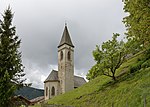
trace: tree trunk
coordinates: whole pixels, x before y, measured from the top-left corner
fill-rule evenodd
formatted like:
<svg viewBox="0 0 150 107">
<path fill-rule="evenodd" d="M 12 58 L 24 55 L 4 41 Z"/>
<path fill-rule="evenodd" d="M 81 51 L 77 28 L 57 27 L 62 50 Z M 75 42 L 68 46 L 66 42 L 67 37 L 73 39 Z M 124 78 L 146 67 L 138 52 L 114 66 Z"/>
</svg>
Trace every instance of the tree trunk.
<svg viewBox="0 0 150 107">
<path fill-rule="evenodd" d="M 114 72 L 112 77 L 115 82 L 116 80 L 115 73 Z"/>
</svg>

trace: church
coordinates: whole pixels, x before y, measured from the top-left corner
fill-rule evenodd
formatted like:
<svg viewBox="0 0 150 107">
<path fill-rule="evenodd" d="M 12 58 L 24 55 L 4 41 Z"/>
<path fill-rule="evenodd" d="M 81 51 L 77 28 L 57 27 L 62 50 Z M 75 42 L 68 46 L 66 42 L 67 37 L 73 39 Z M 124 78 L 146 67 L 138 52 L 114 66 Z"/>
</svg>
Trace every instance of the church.
<svg viewBox="0 0 150 107">
<path fill-rule="evenodd" d="M 71 40 L 67 26 L 66 24 L 64 30 L 64 31 L 60 42 L 58 46 L 58 71 L 54 70 L 51 71 L 51 72 L 44 82 L 44 94 L 45 100 L 47 100 L 53 97 L 58 95 L 63 94 L 66 92 L 70 91 L 81 86 L 86 83 L 85 79 L 83 77 L 75 76 L 74 73 L 74 46 Z"/>
</svg>

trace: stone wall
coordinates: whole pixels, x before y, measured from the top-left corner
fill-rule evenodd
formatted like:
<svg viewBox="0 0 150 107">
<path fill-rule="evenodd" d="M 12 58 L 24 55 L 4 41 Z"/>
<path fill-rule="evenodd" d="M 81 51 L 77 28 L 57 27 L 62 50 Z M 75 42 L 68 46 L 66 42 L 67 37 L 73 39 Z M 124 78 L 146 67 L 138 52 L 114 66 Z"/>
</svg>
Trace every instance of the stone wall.
<svg viewBox="0 0 150 107">
<path fill-rule="evenodd" d="M 66 92 L 74 89 L 74 52 L 73 47 L 72 47 L 68 45 L 64 44 L 63 46 L 59 47 L 58 52 L 58 75 L 60 82 L 60 87 L 61 93 L 65 93 Z M 68 59 L 68 52 L 70 52 L 70 59 Z M 63 58 L 61 58 L 61 51 L 63 54 Z"/>
<path fill-rule="evenodd" d="M 59 82 L 57 81 L 49 81 L 51 82 L 46 82 L 44 85 L 44 92 L 45 100 L 47 100 L 57 95 L 59 95 L 60 91 L 59 93 Z M 53 86 L 55 90 L 54 94 L 55 92 L 55 95 L 52 95 L 52 88 Z M 46 87 L 47 89 L 47 96 L 46 93 Z"/>
</svg>

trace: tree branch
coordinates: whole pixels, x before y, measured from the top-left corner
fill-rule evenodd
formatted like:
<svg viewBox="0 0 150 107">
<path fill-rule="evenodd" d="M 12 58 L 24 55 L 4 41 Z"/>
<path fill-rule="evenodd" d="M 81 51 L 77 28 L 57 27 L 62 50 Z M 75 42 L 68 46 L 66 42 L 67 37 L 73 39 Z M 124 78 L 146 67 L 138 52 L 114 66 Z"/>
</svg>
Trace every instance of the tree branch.
<svg viewBox="0 0 150 107">
<path fill-rule="evenodd" d="M 108 74 L 103 73 L 103 75 L 111 77 L 114 77 Z"/>
</svg>

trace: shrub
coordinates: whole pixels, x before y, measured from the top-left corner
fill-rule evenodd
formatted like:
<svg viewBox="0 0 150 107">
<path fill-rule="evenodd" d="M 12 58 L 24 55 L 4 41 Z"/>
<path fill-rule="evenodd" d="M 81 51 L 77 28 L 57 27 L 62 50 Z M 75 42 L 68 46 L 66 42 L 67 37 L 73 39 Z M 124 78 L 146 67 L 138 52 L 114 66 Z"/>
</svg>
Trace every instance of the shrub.
<svg viewBox="0 0 150 107">
<path fill-rule="evenodd" d="M 150 67 L 150 59 L 148 60 L 146 60 L 141 66 L 141 68 L 146 68 Z"/>
<path fill-rule="evenodd" d="M 141 69 L 141 66 L 143 62 L 144 61 L 140 61 L 136 63 L 131 66 L 130 67 L 130 73 L 133 73 Z"/>
<path fill-rule="evenodd" d="M 146 59 L 150 59 L 150 48 L 146 50 L 146 54 L 145 55 Z"/>
</svg>

